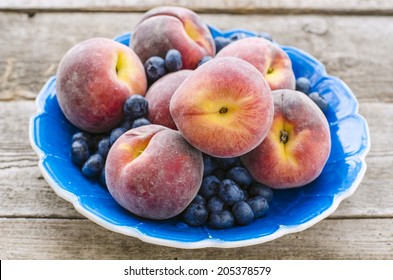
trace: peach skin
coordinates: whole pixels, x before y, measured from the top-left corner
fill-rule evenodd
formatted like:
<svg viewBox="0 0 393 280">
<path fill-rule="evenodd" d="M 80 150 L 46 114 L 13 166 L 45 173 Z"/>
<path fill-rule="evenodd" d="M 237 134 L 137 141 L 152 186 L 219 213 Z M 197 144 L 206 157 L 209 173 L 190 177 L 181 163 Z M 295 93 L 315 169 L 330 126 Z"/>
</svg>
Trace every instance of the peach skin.
<svg viewBox="0 0 393 280">
<path fill-rule="evenodd" d="M 216 57 L 221 57 L 234 56 L 245 60 L 255 66 L 262 74 L 268 83 L 272 90 L 283 89 L 289 89 L 294 90 L 296 82 L 291 61 L 287 54 L 277 45 L 265 39 L 256 37 L 248 37 L 234 42 L 224 48 L 219 52 L 218 52 Z"/>
<path fill-rule="evenodd" d="M 255 149 L 241 157 L 241 161 L 248 170 L 254 179 L 261 183 L 277 189 L 299 187 L 309 183 L 316 179 L 321 173 L 330 153 L 331 143 L 329 125 L 323 113 L 311 99 L 303 93 L 297 91 L 287 90 L 277 90 L 272 92 L 275 110 L 273 124 L 268 135 L 262 143 Z"/>
<path fill-rule="evenodd" d="M 130 95 L 137 94 L 144 95 L 146 91 L 147 83 L 146 77 L 143 65 L 138 57 L 130 48 L 112 40 L 104 38 L 93 38 L 80 43 L 69 50 L 64 56 L 61 61 L 57 71 L 57 83 L 56 87 L 57 97 L 60 107 L 67 119 L 73 124 L 79 128 L 88 132 L 95 133 L 99 133 L 108 131 L 115 127 L 123 119 L 123 113 L 122 109 L 125 101 Z"/>
<path fill-rule="evenodd" d="M 214 56 L 215 52 L 215 45 L 211 34 L 207 26 L 196 13 L 188 9 L 179 7 L 164 6 L 164 7 L 155 8 L 147 12 L 135 29 L 131 40 L 130 45 L 141 59 L 143 63 L 151 56 L 159 56 L 164 58 L 168 50 L 172 49 L 176 49 L 182 54 L 182 59 L 183 69 L 195 69 L 199 61 L 205 56 Z"/>
<path fill-rule="evenodd" d="M 165 126 L 169 128 L 177 130 L 177 128 L 173 120 L 169 110 L 169 106 L 171 98 L 176 90 L 184 80 L 190 76 L 193 71 L 191 70 L 181 70 L 176 72 L 168 74 L 152 84 L 147 92 L 145 97 L 149 104 L 149 108 L 148 117 L 151 123 Z"/>
<path fill-rule="evenodd" d="M 217 157 L 236 157 L 248 152 L 260 144 L 269 131 L 273 117 L 273 103 L 269 86 L 258 70 L 246 61 L 233 57 L 224 57 L 210 60 L 199 67 L 181 84 L 172 97 L 170 104 L 170 112 L 177 127 L 186 139 L 195 147 L 207 154 Z"/>
<path fill-rule="evenodd" d="M 165 219 L 173 217 L 182 212 L 194 198 L 198 191 L 201 184 L 203 173 L 203 162 L 201 152 L 194 148 L 183 138 L 179 132 L 159 125 L 146 125 L 128 131 L 119 138 L 110 149 L 107 159 L 105 170 L 108 189 L 111 194 L 120 205 L 132 213 L 141 217 L 155 219 Z"/>
</svg>

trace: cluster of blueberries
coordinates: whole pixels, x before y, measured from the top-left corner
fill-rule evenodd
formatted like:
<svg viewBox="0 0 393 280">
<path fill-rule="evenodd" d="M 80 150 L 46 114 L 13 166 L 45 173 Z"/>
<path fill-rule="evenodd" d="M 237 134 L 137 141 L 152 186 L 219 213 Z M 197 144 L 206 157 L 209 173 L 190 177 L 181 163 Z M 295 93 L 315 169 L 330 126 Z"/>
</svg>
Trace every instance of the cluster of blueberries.
<svg viewBox="0 0 393 280">
<path fill-rule="evenodd" d="M 152 83 L 170 72 L 174 72 L 180 70 L 182 67 L 182 62 L 181 53 L 175 49 L 170 49 L 166 54 L 165 58 L 157 56 L 153 56 L 147 59 L 144 65 L 145 70 L 148 81 Z"/>
<path fill-rule="evenodd" d="M 71 158 L 74 164 L 81 167 L 82 174 L 90 179 L 98 178 L 102 185 L 106 186 L 105 173 L 105 161 L 111 146 L 120 136 L 130 129 L 150 124 L 149 120 L 146 117 L 148 110 L 148 102 L 142 95 L 132 95 L 124 102 L 123 110 L 125 118 L 124 119 L 120 126 L 105 134 L 91 135 L 85 132 L 77 132 L 72 137 L 71 154 Z"/>
<path fill-rule="evenodd" d="M 299 77 L 296 81 L 296 90 L 304 93 L 309 96 L 312 101 L 320 108 L 322 112 L 326 114 L 328 110 L 328 103 L 327 101 L 319 92 L 311 91 L 311 83 L 309 79 L 305 77 Z"/>
<path fill-rule="evenodd" d="M 217 229 L 222 229 L 229 228 L 235 225 L 245 225 L 249 224 L 255 219 L 264 216 L 269 208 L 269 204 L 273 197 L 273 193 L 272 189 L 253 180 L 247 169 L 242 166 L 239 158 L 217 158 L 204 154 L 204 175 L 199 192 L 191 203 L 182 214 L 184 221 L 191 226 L 200 226 L 206 224 L 212 228 Z"/>
</svg>

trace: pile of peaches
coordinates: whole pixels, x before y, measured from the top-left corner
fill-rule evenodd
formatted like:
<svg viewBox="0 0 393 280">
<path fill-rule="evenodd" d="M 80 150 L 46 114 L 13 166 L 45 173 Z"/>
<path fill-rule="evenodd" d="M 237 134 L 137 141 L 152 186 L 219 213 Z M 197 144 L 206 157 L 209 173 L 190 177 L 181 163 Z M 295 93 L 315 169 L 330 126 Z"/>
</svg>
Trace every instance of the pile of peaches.
<svg viewBox="0 0 393 280">
<path fill-rule="evenodd" d="M 323 112 L 307 94 L 299 91 L 290 59 L 280 46 L 265 36 L 237 38 L 225 42 L 213 38 L 207 26 L 195 12 L 179 7 L 158 7 L 147 12 L 135 28 L 128 47 L 110 39 L 94 38 L 77 44 L 64 55 L 58 68 L 56 91 L 60 107 L 66 118 L 80 130 L 73 140 L 71 152 L 74 162 L 81 167 L 84 174 L 89 177 L 100 176 L 113 198 L 123 207 L 137 216 L 153 219 L 168 219 L 186 212 L 191 204 L 198 204 L 198 194 L 207 172 L 206 159 L 235 159 L 236 166 L 245 169 L 254 183 L 274 189 L 301 187 L 316 179 L 320 174 L 329 156 L 331 147 L 329 125 Z M 198 221 L 195 225 L 203 225 L 210 217 L 194 206 L 191 221 Z M 245 195 L 241 196 L 243 211 L 228 224 L 244 224 L 244 202 L 247 198 L 247 186 L 243 187 Z M 94 155 L 84 143 L 87 137 L 100 139 Z M 216 215 L 214 224 L 218 228 L 228 227 L 224 220 L 226 215 Z M 171 65 L 165 68 L 169 53 L 175 54 Z M 227 214 L 236 201 L 222 209 Z"/>
</svg>

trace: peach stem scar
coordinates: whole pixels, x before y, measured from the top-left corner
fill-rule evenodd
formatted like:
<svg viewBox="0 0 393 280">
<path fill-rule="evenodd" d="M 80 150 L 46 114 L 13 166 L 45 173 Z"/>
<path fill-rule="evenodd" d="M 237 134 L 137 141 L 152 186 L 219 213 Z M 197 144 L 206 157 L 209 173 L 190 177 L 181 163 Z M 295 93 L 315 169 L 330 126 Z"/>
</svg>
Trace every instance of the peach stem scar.
<svg viewBox="0 0 393 280">
<path fill-rule="evenodd" d="M 228 110 L 226 107 L 222 107 L 219 111 L 220 114 L 226 113 Z"/>
<path fill-rule="evenodd" d="M 288 133 L 286 131 L 280 130 L 280 142 L 285 144 L 286 142 L 287 144 L 288 138 Z"/>
</svg>

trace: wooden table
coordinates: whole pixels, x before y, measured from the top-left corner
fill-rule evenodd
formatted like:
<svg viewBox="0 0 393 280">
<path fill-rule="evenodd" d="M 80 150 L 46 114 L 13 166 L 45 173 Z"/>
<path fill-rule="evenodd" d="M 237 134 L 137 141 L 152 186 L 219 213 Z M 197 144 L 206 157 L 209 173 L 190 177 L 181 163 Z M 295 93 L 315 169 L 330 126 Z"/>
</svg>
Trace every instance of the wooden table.
<svg viewBox="0 0 393 280">
<path fill-rule="evenodd" d="M 393 2 L 389 0 L 371 1 L 354 0 L 350 1 L 327 0 L 318 2 L 310 0 L 246 1 L 227 0 L 213 1 L 203 0 L 181 1 L 172 0 L 150 1 L 73 1 L 7 1 L 0 1 L 0 249 L 0 259 L 360 259 L 393 259 L 393 40 Z M 271 33 L 278 42 L 304 49 L 322 61 L 331 75 L 338 76 L 347 83 L 359 100 L 361 114 L 367 119 L 370 129 L 372 146 L 367 158 L 368 168 L 365 177 L 354 195 L 342 203 L 334 214 L 305 231 L 288 235 L 270 242 L 254 246 L 231 249 L 206 249 L 188 250 L 164 247 L 145 243 L 137 239 L 109 231 L 88 220 L 77 212 L 71 204 L 58 197 L 43 178 L 37 166 L 37 156 L 30 147 L 28 135 L 29 118 L 36 112 L 34 100 L 42 86 L 55 73 L 61 56 L 73 45 L 85 39 L 98 36 L 112 38 L 125 32 L 131 31 L 146 10 L 159 5 L 184 5 L 198 12 L 206 22 L 223 29 L 240 28 Z"/>
</svg>

